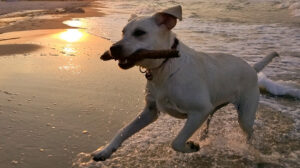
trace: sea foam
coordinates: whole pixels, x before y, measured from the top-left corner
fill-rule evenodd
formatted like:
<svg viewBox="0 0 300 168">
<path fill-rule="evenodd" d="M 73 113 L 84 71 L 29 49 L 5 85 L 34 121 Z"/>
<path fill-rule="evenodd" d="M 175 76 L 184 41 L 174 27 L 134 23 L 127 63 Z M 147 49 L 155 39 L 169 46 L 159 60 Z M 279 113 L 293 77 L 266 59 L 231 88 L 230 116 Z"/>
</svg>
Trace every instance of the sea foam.
<svg viewBox="0 0 300 168">
<path fill-rule="evenodd" d="M 288 85 L 289 84 L 284 84 L 277 82 L 274 81 L 268 78 L 265 74 L 261 73 L 259 73 L 258 76 L 258 81 L 259 87 L 264 89 L 271 94 L 277 96 L 289 96 L 300 99 L 300 89 L 298 89 Z"/>
</svg>

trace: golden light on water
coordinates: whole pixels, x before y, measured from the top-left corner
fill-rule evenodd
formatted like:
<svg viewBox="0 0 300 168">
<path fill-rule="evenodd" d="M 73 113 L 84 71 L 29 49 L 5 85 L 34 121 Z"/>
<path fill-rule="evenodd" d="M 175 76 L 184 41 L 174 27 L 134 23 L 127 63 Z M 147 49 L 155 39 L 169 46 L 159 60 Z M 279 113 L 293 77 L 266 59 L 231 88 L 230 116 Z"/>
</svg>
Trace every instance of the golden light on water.
<svg viewBox="0 0 300 168">
<path fill-rule="evenodd" d="M 62 53 L 67 54 L 65 55 L 73 56 L 76 52 L 75 48 L 74 48 L 70 45 L 65 46 L 62 50 Z"/>
<path fill-rule="evenodd" d="M 75 65 L 71 63 L 70 63 L 66 65 L 62 65 L 58 67 L 59 70 L 64 71 L 69 71 L 70 72 L 79 74 L 80 72 L 80 66 L 79 65 Z"/>
<path fill-rule="evenodd" d="M 71 42 L 78 42 L 83 40 L 87 35 L 87 33 L 82 30 L 78 29 L 69 29 L 59 34 L 59 38 L 65 41 L 73 43 Z"/>
<path fill-rule="evenodd" d="M 65 56 L 67 57 L 63 57 L 61 63 L 57 68 L 61 71 L 70 72 L 76 74 L 82 73 L 81 72 L 81 66 L 80 61 L 78 61 L 80 57 L 80 50 L 77 49 L 82 47 L 79 47 L 83 45 L 84 41 L 88 41 L 89 37 L 90 38 L 88 33 L 83 29 L 68 29 L 61 32 L 54 34 L 54 38 L 57 39 L 64 41 L 65 42 L 60 42 L 58 43 L 59 47 L 59 52 Z"/>
<path fill-rule="evenodd" d="M 84 26 L 84 23 L 82 21 L 78 20 L 70 20 L 63 22 L 63 23 L 68 25 L 72 27 L 79 27 L 79 28 Z"/>
</svg>

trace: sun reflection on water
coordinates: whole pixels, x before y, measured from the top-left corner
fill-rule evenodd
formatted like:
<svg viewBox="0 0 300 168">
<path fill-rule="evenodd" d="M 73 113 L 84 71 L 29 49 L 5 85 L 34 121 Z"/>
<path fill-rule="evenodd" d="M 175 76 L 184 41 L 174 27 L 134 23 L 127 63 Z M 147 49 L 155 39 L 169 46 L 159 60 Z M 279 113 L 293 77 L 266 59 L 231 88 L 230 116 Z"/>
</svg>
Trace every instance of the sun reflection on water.
<svg viewBox="0 0 300 168">
<path fill-rule="evenodd" d="M 87 35 L 87 33 L 80 29 L 67 29 L 67 30 L 59 34 L 59 38 L 63 40 L 71 43 L 76 42 L 77 42 L 81 41 L 85 39 Z"/>
<path fill-rule="evenodd" d="M 60 71 L 70 72 L 74 74 L 78 74 L 81 73 L 81 66 L 79 61 L 80 49 L 83 41 L 87 40 L 88 36 L 88 33 L 84 32 L 86 31 L 82 29 L 68 29 L 64 31 L 57 34 L 55 34 L 55 38 L 64 41 L 63 43 L 59 43 L 60 45 L 59 49 L 61 54 L 68 57 L 63 57 L 63 62 L 62 60 L 61 65 L 57 66 Z M 75 57 L 72 56 L 77 56 Z"/>
<path fill-rule="evenodd" d="M 68 54 L 73 54 L 77 52 L 73 49 L 75 48 L 65 47 L 64 46 L 63 51 Z"/>
<path fill-rule="evenodd" d="M 80 67 L 80 65 L 76 65 L 72 63 L 67 63 L 69 64 L 59 66 L 58 69 L 62 71 L 67 71 L 78 74 L 81 72 Z"/>
<path fill-rule="evenodd" d="M 67 56 L 75 56 L 75 55 L 77 52 L 75 48 L 70 44 L 67 44 L 67 45 L 63 47 L 61 53 L 62 53 Z"/>
<path fill-rule="evenodd" d="M 80 20 L 66 20 L 68 21 L 64 21 L 63 23 L 69 26 L 74 27 L 82 28 L 85 24 Z"/>
<path fill-rule="evenodd" d="M 82 65 L 78 64 L 78 59 L 73 57 L 64 57 L 65 61 L 66 62 L 62 62 L 62 64 L 58 66 L 58 69 L 61 71 L 70 72 L 74 74 L 78 74 L 81 73 L 81 66 Z"/>
</svg>

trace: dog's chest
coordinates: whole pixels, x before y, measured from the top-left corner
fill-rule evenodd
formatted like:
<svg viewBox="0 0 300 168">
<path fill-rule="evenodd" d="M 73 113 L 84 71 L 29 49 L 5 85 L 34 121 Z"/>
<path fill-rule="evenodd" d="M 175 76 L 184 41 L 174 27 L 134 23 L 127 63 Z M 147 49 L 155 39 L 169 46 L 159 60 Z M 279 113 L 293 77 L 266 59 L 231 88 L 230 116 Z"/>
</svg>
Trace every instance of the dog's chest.
<svg viewBox="0 0 300 168">
<path fill-rule="evenodd" d="M 157 95 L 156 102 L 157 106 L 159 110 L 159 111 L 167 113 L 172 116 L 178 118 L 186 118 L 186 112 L 181 108 L 179 103 L 175 101 L 172 97 L 173 96 L 166 93 L 161 93 Z"/>
</svg>

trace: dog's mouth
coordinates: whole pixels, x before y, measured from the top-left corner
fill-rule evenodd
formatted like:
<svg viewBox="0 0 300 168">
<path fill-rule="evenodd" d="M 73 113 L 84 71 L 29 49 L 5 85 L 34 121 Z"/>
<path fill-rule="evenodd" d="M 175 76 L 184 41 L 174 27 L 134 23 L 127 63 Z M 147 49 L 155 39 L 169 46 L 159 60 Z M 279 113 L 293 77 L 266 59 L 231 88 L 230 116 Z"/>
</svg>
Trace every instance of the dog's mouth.
<svg viewBox="0 0 300 168">
<path fill-rule="evenodd" d="M 118 64 L 120 68 L 124 69 L 128 69 L 134 66 L 135 65 L 135 61 L 134 63 L 130 58 L 131 57 L 119 57 L 112 55 L 110 51 L 106 51 L 105 53 L 101 55 L 100 59 L 104 61 L 113 60 L 120 62 Z"/>
<path fill-rule="evenodd" d="M 120 62 L 118 64 L 120 68 L 125 69 L 129 69 L 133 67 L 134 65 L 135 67 L 135 62 L 132 61 L 132 60 L 125 58 L 126 59 L 121 59 L 117 60 Z"/>
<path fill-rule="evenodd" d="M 110 51 L 106 51 L 103 55 L 101 55 L 100 59 L 104 61 L 113 60 L 111 59 L 117 60 L 119 61 L 118 66 L 123 69 L 127 69 L 131 68 L 136 65 L 136 63 L 144 59 L 155 59 L 172 58 L 179 57 L 179 51 L 173 49 L 165 50 L 152 50 L 140 49 L 127 57 L 117 57 L 112 55 Z"/>
</svg>

